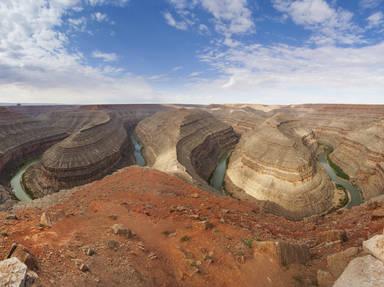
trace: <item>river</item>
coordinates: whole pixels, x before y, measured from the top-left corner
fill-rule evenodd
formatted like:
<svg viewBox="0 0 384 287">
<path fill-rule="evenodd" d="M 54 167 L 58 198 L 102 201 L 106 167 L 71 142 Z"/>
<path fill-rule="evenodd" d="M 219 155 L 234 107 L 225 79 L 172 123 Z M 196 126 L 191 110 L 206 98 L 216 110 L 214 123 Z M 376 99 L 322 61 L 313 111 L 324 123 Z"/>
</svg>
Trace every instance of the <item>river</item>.
<svg viewBox="0 0 384 287">
<path fill-rule="evenodd" d="M 226 193 L 225 192 L 223 188 L 225 175 L 230 154 L 231 153 L 228 153 L 223 156 L 222 157 L 219 161 L 209 181 L 209 184 L 214 188 L 222 193 Z"/>
<path fill-rule="evenodd" d="M 324 152 L 319 155 L 319 161 L 323 168 L 324 168 L 328 175 L 334 183 L 339 185 L 343 187 L 348 193 L 349 197 L 349 200 L 345 207 L 350 208 L 357 205 L 359 205 L 364 202 L 363 201 L 362 195 L 360 189 L 348 181 L 338 176 L 335 171 L 331 166 L 328 161 L 328 157 L 326 152 Z"/>
<path fill-rule="evenodd" d="M 142 154 L 142 145 L 139 141 L 137 137 L 133 132 L 130 137 L 131 137 L 131 140 L 134 146 L 134 154 L 135 160 L 137 165 L 141 166 L 145 166 L 146 164 L 144 157 Z"/>
<path fill-rule="evenodd" d="M 10 182 L 12 190 L 12 191 L 18 200 L 23 201 L 29 201 L 33 200 L 31 198 L 25 191 L 22 184 L 22 177 L 25 171 L 31 166 L 39 162 L 40 159 L 36 159 L 31 161 L 30 161 L 23 165 L 12 178 Z"/>
</svg>

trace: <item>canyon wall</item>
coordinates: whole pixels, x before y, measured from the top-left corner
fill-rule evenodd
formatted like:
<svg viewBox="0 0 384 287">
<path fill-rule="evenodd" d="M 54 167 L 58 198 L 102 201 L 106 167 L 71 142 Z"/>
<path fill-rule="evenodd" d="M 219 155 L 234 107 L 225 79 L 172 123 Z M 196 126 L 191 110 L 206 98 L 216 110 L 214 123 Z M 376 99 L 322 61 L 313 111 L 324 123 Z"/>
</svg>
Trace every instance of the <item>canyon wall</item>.
<svg viewBox="0 0 384 287">
<path fill-rule="evenodd" d="M 323 170 L 318 167 L 315 154 L 311 148 L 304 145 L 302 139 L 288 131 L 282 132 L 275 123 L 271 121 L 263 124 L 257 129 L 242 136 L 231 157 L 226 176 L 226 189 L 236 197 L 245 198 L 250 197 L 265 202 L 264 206 L 268 211 L 293 219 L 297 219 L 325 212 L 332 208 L 333 195 L 334 188 L 328 177 Z"/>
<path fill-rule="evenodd" d="M 115 115 L 100 111 L 94 111 L 80 117 L 80 119 L 75 119 L 66 127 L 82 126 L 64 140 L 56 144 L 45 152 L 42 157 L 40 164 L 31 167 L 25 174 L 23 178 L 23 182 L 26 189 L 35 197 L 40 197 L 46 194 L 57 191 L 62 188 L 67 188 L 89 182 L 106 174 L 112 170 L 119 162 L 122 158 L 125 148 L 127 152 L 128 139 L 126 131 L 123 126 L 121 119 Z"/>
<path fill-rule="evenodd" d="M 144 157 L 149 165 L 160 170 L 175 174 L 189 180 L 196 180 L 201 183 L 206 183 L 213 172 L 220 158 L 233 149 L 238 140 L 238 137 L 231 127 L 218 120 L 207 112 L 201 110 L 189 109 L 174 110 L 176 111 L 161 112 L 140 122 L 135 130 L 138 137 L 143 146 Z"/>
<path fill-rule="evenodd" d="M 384 193 L 384 118 L 383 120 L 379 120 L 364 128 L 354 130 L 345 135 L 335 149 L 331 156 L 332 161 L 342 168 L 362 190 L 365 199 L 369 199 L 373 197 Z"/>
<path fill-rule="evenodd" d="M 23 161 L 27 158 L 38 154 L 50 146 L 66 137 L 67 135 L 64 130 L 58 128 L 50 125 L 46 122 L 33 118 L 27 117 L 18 113 L 10 111 L 5 108 L 0 108 L 0 174 L 4 174 L 8 170 L 12 170 Z"/>
</svg>

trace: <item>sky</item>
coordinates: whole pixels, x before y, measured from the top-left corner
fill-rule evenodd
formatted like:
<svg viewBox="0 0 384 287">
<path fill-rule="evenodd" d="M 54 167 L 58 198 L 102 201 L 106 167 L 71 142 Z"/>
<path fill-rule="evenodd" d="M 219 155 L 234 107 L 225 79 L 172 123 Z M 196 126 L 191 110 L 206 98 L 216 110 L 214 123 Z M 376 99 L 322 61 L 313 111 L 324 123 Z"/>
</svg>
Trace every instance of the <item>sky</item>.
<svg viewBox="0 0 384 287">
<path fill-rule="evenodd" d="M 179 103 L 203 104 L 224 103 L 289 104 L 306 103 L 351 103 L 384 104 L 384 0 L 0 0 L 0 103 L 59 103 L 64 104 Z"/>
</svg>

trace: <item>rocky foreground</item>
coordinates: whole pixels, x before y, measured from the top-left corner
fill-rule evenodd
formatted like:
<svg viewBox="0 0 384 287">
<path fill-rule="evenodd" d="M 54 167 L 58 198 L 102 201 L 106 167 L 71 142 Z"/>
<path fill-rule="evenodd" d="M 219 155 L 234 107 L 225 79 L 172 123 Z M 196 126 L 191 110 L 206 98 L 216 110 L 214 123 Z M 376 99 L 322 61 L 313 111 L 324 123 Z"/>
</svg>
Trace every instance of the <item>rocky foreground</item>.
<svg viewBox="0 0 384 287">
<path fill-rule="evenodd" d="M 353 286 L 382 286 L 371 284 L 377 279 L 369 275 L 371 270 L 384 277 L 380 261 L 384 251 L 383 246 L 363 242 L 382 233 L 384 224 L 384 205 L 379 201 L 324 216 L 315 216 L 301 222 L 294 222 L 264 212 L 251 203 L 203 191 L 177 178 L 152 169 L 132 167 L 123 169 L 103 179 L 71 190 L 58 193 L 30 203 L 16 205 L 12 212 L 0 213 L 0 257 L 0 283 L 4 285 L 13 273 L 14 286 L 24 286 L 19 282 L 28 282 L 29 286 L 280 286 L 331 286 L 336 282 L 336 287 Z M 361 276 L 369 285 L 348 285 L 352 276 Z M 353 270 L 362 259 L 365 264 L 358 266 L 364 270 L 357 275 Z M 374 255 L 365 255 L 363 247 Z"/>
</svg>

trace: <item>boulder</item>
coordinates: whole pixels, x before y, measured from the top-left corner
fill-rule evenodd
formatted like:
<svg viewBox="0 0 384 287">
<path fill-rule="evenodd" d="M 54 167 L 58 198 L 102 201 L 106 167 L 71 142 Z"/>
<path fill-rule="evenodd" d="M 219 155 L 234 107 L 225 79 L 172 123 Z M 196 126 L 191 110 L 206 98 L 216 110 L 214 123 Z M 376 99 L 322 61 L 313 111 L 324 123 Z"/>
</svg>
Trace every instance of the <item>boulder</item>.
<svg viewBox="0 0 384 287">
<path fill-rule="evenodd" d="M 310 255 L 309 248 L 305 245 L 293 244 L 281 241 L 262 241 L 258 242 L 254 242 L 254 255 L 257 256 L 260 254 L 267 255 L 268 258 L 272 258 L 280 264 L 284 266 L 294 263 L 304 264 L 310 260 Z"/>
<path fill-rule="evenodd" d="M 29 251 L 26 247 L 20 244 L 13 244 L 9 253 L 7 257 L 10 258 L 14 257 L 17 258 L 29 268 L 29 269 L 34 270 L 38 270 L 38 264 L 36 259 Z"/>
<path fill-rule="evenodd" d="M 334 287 L 375 287 L 384 286 L 384 263 L 370 255 L 367 256 L 356 258 L 352 260 L 342 274 L 337 280 L 333 286 Z"/>
<path fill-rule="evenodd" d="M 384 235 L 375 235 L 375 236 L 363 242 L 363 248 L 364 250 L 383 262 L 384 262 Z"/>
<path fill-rule="evenodd" d="M 327 265 L 328 269 L 335 278 L 339 277 L 345 268 L 352 259 L 358 254 L 359 250 L 360 249 L 356 247 L 352 247 L 343 251 L 327 256 Z"/>
<path fill-rule="evenodd" d="M 26 282 L 27 270 L 27 266 L 23 263 L 17 258 L 13 257 L 2 261 L 0 263 L 0 286 L 15 287 L 24 287 Z"/>
</svg>

